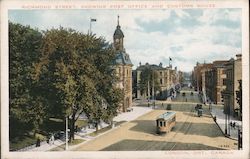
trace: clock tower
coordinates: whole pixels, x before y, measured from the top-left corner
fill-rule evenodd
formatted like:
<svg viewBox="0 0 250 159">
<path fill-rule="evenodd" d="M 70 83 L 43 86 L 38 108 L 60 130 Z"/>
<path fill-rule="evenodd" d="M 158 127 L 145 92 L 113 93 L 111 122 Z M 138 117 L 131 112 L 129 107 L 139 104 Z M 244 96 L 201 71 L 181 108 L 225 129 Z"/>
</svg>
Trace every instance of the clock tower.
<svg viewBox="0 0 250 159">
<path fill-rule="evenodd" d="M 113 41 L 115 50 L 118 51 L 122 51 L 124 50 L 123 41 L 124 35 L 121 29 L 121 26 L 119 24 L 119 15 L 117 21 L 117 26 L 113 36 Z"/>
<path fill-rule="evenodd" d="M 123 112 L 130 111 L 132 106 L 132 67 L 133 65 L 130 59 L 129 54 L 125 51 L 123 43 L 124 41 L 124 35 L 121 29 L 121 27 L 119 23 L 119 16 L 118 16 L 116 29 L 113 35 L 113 46 L 116 53 L 115 65 L 117 77 L 118 77 L 118 82 L 117 80 L 116 86 L 122 90 L 124 95 L 123 99 L 120 104 L 119 111 Z"/>
</svg>

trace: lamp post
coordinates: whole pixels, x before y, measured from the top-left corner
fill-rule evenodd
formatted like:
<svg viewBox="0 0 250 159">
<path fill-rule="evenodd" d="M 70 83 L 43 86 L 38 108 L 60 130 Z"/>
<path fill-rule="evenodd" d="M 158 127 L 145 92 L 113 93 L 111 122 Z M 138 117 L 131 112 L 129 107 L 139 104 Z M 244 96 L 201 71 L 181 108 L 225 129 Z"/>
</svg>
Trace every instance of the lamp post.
<svg viewBox="0 0 250 159">
<path fill-rule="evenodd" d="M 148 81 L 148 108 L 150 106 L 149 102 L 150 98 L 150 92 L 149 83 L 149 79 Z"/>
<path fill-rule="evenodd" d="M 240 129 L 240 125 L 238 128 L 238 150 L 241 150 L 242 148 L 242 131 Z"/>
<path fill-rule="evenodd" d="M 66 134 L 65 139 L 66 145 L 65 149 L 67 152 L 68 148 L 68 117 L 66 115 Z"/>
<path fill-rule="evenodd" d="M 228 119 L 228 127 L 229 127 L 228 134 L 230 137 L 230 131 L 231 127 L 229 125 L 230 121 L 230 113 L 231 115 L 230 110 L 231 110 L 229 105 Z"/>
<path fill-rule="evenodd" d="M 155 109 L 155 92 L 154 88 L 155 90 L 154 81 L 154 71 L 153 69 L 153 76 L 152 74 L 153 78 L 152 82 L 153 80 L 152 88 L 153 86 L 152 91 L 153 101 L 154 107 Z"/>
<path fill-rule="evenodd" d="M 225 134 L 227 137 L 228 132 L 227 134 L 227 114 L 225 114 Z"/>
<path fill-rule="evenodd" d="M 227 106 L 226 108 L 224 104 L 225 109 L 224 107 L 225 119 L 225 136 L 227 136 L 227 112 L 228 114 Z"/>
</svg>

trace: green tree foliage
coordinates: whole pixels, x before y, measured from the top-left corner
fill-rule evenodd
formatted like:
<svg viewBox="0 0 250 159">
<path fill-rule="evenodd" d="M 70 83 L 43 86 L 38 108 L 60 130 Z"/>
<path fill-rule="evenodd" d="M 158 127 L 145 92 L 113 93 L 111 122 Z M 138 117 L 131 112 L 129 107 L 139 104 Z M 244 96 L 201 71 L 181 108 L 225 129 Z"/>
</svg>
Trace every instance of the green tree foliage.
<svg viewBox="0 0 250 159">
<path fill-rule="evenodd" d="M 69 117 L 70 121 L 70 138 L 74 139 L 74 133 L 75 123 L 81 113 L 85 113 L 90 120 L 97 124 L 102 120 L 105 120 L 111 118 L 115 115 L 122 97 L 121 90 L 115 88 L 115 83 L 117 79 L 113 67 L 113 62 L 115 58 L 115 53 L 110 45 L 102 38 L 98 38 L 93 35 L 85 35 L 70 29 L 59 28 L 59 29 L 45 30 L 41 49 L 42 55 L 39 61 L 36 65 L 33 77 L 36 82 L 40 84 L 41 92 L 46 100 L 47 98 L 46 104 L 48 105 L 50 114 L 60 118 Z M 104 105 L 108 105 L 105 108 Z"/>
<path fill-rule="evenodd" d="M 159 76 L 157 72 L 155 71 L 150 67 L 145 67 L 142 71 L 140 75 L 140 82 L 139 86 L 140 90 L 144 95 L 145 92 L 146 94 L 148 90 L 148 86 L 150 91 L 152 93 L 150 93 L 152 96 L 153 85 L 154 87 L 154 89 L 155 93 L 160 90 Z"/>
<path fill-rule="evenodd" d="M 45 108 L 41 103 L 42 99 L 37 96 L 34 91 L 35 85 L 31 74 L 34 62 L 38 61 L 40 54 L 39 55 L 42 38 L 42 35 L 39 31 L 32 29 L 28 26 L 23 26 L 18 24 L 14 24 L 10 22 L 9 25 L 9 94 L 9 109 L 10 131 L 10 138 L 23 134 L 40 126 L 37 125 L 41 124 L 45 115 Z"/>
</svg>

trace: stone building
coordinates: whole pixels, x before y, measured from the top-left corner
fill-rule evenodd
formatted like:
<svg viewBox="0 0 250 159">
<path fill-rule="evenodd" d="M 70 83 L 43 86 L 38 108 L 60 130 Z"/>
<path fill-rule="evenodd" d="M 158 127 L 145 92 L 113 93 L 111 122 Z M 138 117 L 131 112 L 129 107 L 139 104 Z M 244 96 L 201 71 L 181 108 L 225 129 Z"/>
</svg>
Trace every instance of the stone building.
<svg viewBox="0 0 250 159">
<path fill-rule="evenodd" d="M 197 62 L 196 67 L 195 65 L 193 73 L 192 76 L 193 74 L 192 80 L 193 78 L 193 85 L 196 91 L 200 92 L 201 94 L 204 90 L 205 86 L 205 72 L 211 68 L 212 66 L 212 64 L 210 63 L 205 63 L 201 64 Z"/>
<path fill-rule="evenodd" d="M 152 98 L 154 95 L 156 99 L 166 99 L 172 95 L 178 87 L 179 89 L 180 87 L 179 79 L 183 77 L 181 71 L 177 71 L 177 68 L 173 69 L 170 67 L 163 67 L 161 62 L 159 65 L 151 64 L 146 63 L 145 65 L 139 65 L 135 71 L 134 69 L 133 76 L 133 82 L 135 98 L 141 99 Z M 142 92 L 140 88 L 141 74 L 144 69 L 147 69 L 145 68 L 149 68 L 152 70 L 157 74 L 155 79 L 153 80 L 157 80 L 159 84 L 159 89 L 158 91 L 154 89 L 150 86 L 150 90 Z"/>
<path fill-rule="evenodd" d="M 225 66 L 225 71 L 226 77 L 223 82 L 226 87 L 226 88 L 222 93 L 223 98 L 224 102 L 224 111 L 227 115 L 228 114 L 236 116 L 241 116 L 240 112 L 239 111 L 239 104 L 237 103 L 236 96 L 236 91 L 238 91 L 239 85 L 239 80 L 242 80 L 242 63 L 241 54 L 237 54 L 236 57 L 236 59 L 230 59 L 228 63 Z"/>
<path fill-rule="evenodd" d="M 207 99 L 213 103 L 218 104 L 222 104 L 224 103 L 223 100 L 221 93 L 226 87 L 223 83 L 223 81 L 226 77 L 225 70 L 225 64 L 229 61 L 214 61 L 213 63 L 213 67 L 205 73 L 206 83 L 206 91 Z"/>
<path fill-rule="evenodd" d="M 119 23 L 119 15 L 118 17 L 117 26 L 115 31 L 113 35 L 113 43 L 114 49 L 116 53 L 116 73 L 118 77 L 119 81 L 118 80 L 117 86 L 121 88 L 122 89 L 124 94 L 124 98 L 121 104 L 120 111 L 125 112 L 129 109 L 128 108 L 132 106 L 132 67 L 133 65 L 131 61 L 128 53 L 126 53 L 124 46 L 124 35 L 121 29 L 121 27 Z"/>
</svg>

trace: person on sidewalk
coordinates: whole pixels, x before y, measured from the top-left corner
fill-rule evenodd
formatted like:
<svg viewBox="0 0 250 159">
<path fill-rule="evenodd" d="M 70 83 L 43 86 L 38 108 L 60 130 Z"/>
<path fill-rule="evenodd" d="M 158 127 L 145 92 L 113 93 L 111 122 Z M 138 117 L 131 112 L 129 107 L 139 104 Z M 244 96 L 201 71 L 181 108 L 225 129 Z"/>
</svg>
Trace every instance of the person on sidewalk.
<svg viewBox="0 0 250 159">
<path fill-rule="evenodd" d="M 52 142 L 52 137 L 50 137 L 48 143 L 50 146 Z"/>
<path fill-rule="evenodd" d="M 54 134 L 52 134 L 51 139 L 52 144 L 54 144 L 54 139 L 55 141 Z"/>
<path fill-rule="evenodd" d="M 36 147 L 40 147 L 40 139 L 39 136 L 36 143 Z"/>
</svg>

